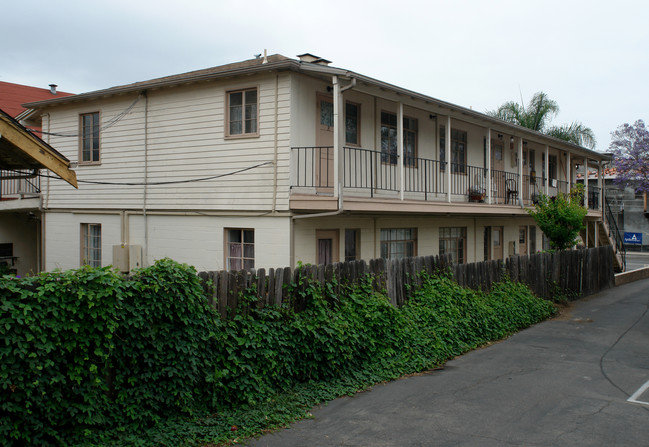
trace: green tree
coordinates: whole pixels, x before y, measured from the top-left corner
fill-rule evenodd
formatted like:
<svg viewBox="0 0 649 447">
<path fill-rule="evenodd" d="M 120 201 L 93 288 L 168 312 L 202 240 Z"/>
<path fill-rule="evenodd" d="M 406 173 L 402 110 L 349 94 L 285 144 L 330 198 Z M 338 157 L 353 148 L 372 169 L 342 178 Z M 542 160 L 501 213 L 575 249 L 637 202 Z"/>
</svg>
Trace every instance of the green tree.
<svg viewBox="0 0 649 447">
<path fill-rule="evenodd" d="M 521 104 L 513 101 L 507 102 L 501 105 L 498 109 L 485 112 L 489 115 L 545 134 L 557 138 L 585 147 L 594 148 L 596 144 L 595 136 L 591 129 L 576 121 L 566 125 L 556 126 L 549 125 L 552 118 L 559 113 L 559 107 L 557 102 L 549 98 L 547 94 L 543 92 L 536 92 L 526 107 L 521 98 Z"/>
<path fill-rule="evenodd" d="M 550 244 L 553 249 L 562 250 L 567 249 L 576 244 L 580 232 L 584 227 L 583 220 L 589 210 L 583 205 L 584 195 L 584 189 L 583 185 L 576 185 L 571 190 L 570 194 L 559 193 L 556 197 L 549 197 L 541 193 L 539 200 L 534 209 L 527 209 L 528 213 L 533 217 L 536 223 L 550 241 Z"/>
</svg>

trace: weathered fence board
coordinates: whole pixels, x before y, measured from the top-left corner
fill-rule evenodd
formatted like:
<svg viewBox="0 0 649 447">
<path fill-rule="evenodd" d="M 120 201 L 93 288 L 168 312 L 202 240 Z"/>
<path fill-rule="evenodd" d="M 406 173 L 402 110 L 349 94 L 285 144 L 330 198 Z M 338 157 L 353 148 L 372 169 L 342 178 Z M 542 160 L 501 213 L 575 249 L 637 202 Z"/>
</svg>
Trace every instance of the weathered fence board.
<svg viewBox="0 0 649 447">
<path fill-rule="evenodd" d="M 486 291 L 506 276 L 513 281 L 526 283 L 536 295 L 547 298 L 560 291 L 574 297 L 588 295 L 614 286 L 613 253 L 610 246 L 596 248 L 537 254 L 529 256 L 514 256 L 502 261 L 494 260 L 470 264 L 453 264 L 449 255 L 419 257 L 394 260 L 379 259 L 322 265 L 307 265 L 293 270 L 289 267 L 239 271 L 199 272 L 208 303 L 224 318 L 231 318 L 237 308 L 242 309 L 239 300 L 243 293 L 256 293 L 257 300 L 247 304 L 261 308 L 270 305 L 289 305 L 299 312 L 307 307 L 307 287 L 332 287 L 336 295 L 345 285 L 359 284 L 368 277 L 374 290 L 386 292 L 392 304 L 399 307 L 407 303 L 408 298 L 422 283 L 421 272 L 432 275 L 450 271 L 459 285 Z"/>
</svg>

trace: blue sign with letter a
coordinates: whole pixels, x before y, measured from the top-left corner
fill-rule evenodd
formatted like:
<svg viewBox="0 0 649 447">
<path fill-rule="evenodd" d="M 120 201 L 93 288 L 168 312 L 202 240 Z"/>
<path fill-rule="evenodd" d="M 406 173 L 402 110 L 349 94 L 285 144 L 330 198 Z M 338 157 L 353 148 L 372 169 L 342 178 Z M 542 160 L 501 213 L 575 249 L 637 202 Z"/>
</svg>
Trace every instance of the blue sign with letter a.
<svg viewBox="0 0 649 447">
<path fill-rule="evenodd" d="M 626 232 L 624 234 L 624 243 L 627 244 L 642 244 L 642 233 Z"/>
</svg>

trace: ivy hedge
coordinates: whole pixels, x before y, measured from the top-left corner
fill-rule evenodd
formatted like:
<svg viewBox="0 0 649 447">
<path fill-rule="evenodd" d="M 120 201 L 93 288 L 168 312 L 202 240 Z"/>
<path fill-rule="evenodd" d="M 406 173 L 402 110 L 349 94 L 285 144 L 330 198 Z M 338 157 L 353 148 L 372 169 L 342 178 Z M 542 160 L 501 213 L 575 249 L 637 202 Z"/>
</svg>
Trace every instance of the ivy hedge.
<svg viewBox="0 0 649 447">
<path fill-rule="evenodd" d="M 297 313 L 288 307 L 271 307 L 239 313 L 230 320 L 222 321 L 205 299 L 194 268 L 166 259 L 127 278 L 107 268 L 52 272 L 29 278 L 4 277 L 0 283 L 0 444 L 5 445 L 199 445 L 248 436 L 306 415 L 312 405 L 381 381 L 440 365 L 448 359 L 493 340 L 497 340 L 553 314 L 553 305 L 534 296 L 525 286 L 507 281 L 496 285 L 489 294 L 459 287 L 449 276 L 427 276 L 402 309 L 393 308 L 384 294 L 374 292 L 369 285 L 342 287 L 340 295 L 333 294 L 333 287 L 310 284 L 305 290 L 307 309 Z"/>
</svg>

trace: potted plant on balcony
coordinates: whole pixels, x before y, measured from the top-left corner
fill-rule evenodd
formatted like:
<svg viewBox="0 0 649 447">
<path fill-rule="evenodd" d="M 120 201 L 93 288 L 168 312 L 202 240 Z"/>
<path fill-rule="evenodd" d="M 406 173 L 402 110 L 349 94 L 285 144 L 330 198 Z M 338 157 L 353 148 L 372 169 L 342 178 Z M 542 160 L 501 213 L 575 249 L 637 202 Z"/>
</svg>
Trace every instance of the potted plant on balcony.
<svg viewBox="0 0 649 447">
<path fill-rule="evenodd" d="M 469 191 L 468 193 L 469 197 L 469 201 L 474 202 L 484 202 L 485 196 L 485 190 L 483 187 L 476 185 L 472 185 L 474 186 L 469 187 Z"/>
</svg>

